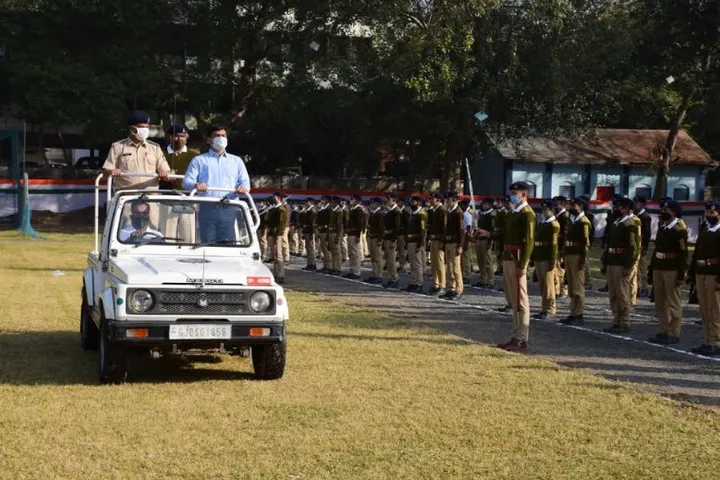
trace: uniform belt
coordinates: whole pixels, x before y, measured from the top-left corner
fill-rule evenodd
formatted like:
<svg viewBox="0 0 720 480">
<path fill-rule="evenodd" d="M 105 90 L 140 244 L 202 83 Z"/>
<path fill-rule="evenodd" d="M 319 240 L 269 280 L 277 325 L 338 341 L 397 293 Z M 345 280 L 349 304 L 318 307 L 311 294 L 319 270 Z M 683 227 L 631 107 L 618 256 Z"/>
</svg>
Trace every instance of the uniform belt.
<svg viewBox="0 0 720 480">
<path fill-rule="evenodd" d="M 454 237 L 450 236 L 446 236 L 445 239 L 446 242 L 457 243 L 458 241 L 458 239 Z"/>
<path fill-rule="evenodd" d="M 581 245 L 581 243 L 579 242 L 566 242 L 566 248 L 567 246 L 572 247 L 580 247 Z"/>
<path fill-rule="evenodd" d="M 385 235 L 386 234 L 389 234 L 394 233 L 394 230 L 384 230 Z"/>
<path fill-rule="evenodd" d="M 420 236 L 417 234 L 408 234 L 408 238 L 417 238 Z"/>
<path fill-rule="evenodd" d="M 698 260 L 696 262 L 698 266 L 710 266 L 720 264 L 720 260 L 716 258 L 712 259 Z"/>
<path fill-rule="evenodd" d="M 430 235 L 430 239 L 433 240 L 442 240 L 439 238 L 437 238 L 441 236 L 437 235 Z"/>
<path fill-rule="evenodd" d="M 666 259 L 672 259 L 680 257 L 680 254 L 676 253 L 670 253 L 656 252 L 655 256 L 656 258 L 661 260 Z"/>
<path fill-rule="evenodd" d="M 537 241 L 533 244 L 536 246 L 550 246 L 551 244 L 551 242 L 547 241 Z"/>
<path fill-rule="evenodd" d="M 626 248 L 609 248 L 608 251 L 611 254 L 620 254 L 628 252 L 628 249 Z"/>
<path fill-rule="evenodd" d="M 503 249 L 507 252 L 520 251 L 524 249 L 525 247 L 525 245 L 504 245 Z"/>
</svg>

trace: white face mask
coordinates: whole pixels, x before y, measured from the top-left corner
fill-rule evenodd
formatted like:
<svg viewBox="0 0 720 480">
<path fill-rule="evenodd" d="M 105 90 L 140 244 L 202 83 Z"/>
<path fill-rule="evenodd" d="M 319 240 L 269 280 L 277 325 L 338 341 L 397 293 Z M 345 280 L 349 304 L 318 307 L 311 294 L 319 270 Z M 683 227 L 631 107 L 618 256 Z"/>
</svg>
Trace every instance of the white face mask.
<svg viewBox="0 0 720 480">
<path fill-rule="evenodd" d="M 212 149 L 218 152 L 224 151 L 227 147 L 228 141 L 226 137 L 219 136 L 213 138 L 211 143 Z"/>
<path fill-rule="evenodd" d="M 135 127 L 136 132 L 134 133 L 135 137 L 139 139 L 141 141 L 146 141 L 149 136 L 149 128 L 147 127 Z"/>
</svg>

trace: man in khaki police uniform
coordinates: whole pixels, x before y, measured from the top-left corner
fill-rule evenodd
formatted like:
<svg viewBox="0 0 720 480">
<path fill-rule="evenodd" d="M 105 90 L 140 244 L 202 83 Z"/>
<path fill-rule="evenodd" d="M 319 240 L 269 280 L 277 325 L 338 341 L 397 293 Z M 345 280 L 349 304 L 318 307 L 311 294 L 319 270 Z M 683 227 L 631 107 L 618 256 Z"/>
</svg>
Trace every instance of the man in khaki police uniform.
<svg viewBox="0 0 720 480">
<path fill-rule="evenodd" d="M 424 267 L 423 254 L 425 247 L 427 228 L 427 213 L 422 209 L 423 198 L 418 196 L 411 197 L 411 215 L 408 224 L 407 244 L 410 267 L 410 275 L 409 284 L 405 291 L 414 292 L 421 292 L 424 278 L 423 273 Z"/>
<path fill-rule="evenodd" d="M 331 209 L 329 204 L 330 196 L 324 194 L 320 201 L 320 207 L 317 213 L 316 220 L 317 231 L 316 238 L 320 246 L 322 258 L 323 266 L 318 272 L 326 274 L 332 270 L 332 251 L 330 247 L 329 238 L 330 212 Z"/>
<path fill-rule="evenodd" d="M 268 248 L 268 220 L 270 207 L 270 203 L 272 200 L 272 196 L 267 199 L 260 201 L 258 211 L 260 219 L 260 224 L 257 233 L 258 240 L 261 253 L 261 258 L 263 262 L 269 262 L 271 259 L 271 255 Z"/>
<path fill-rule="evenodd" d="M 348 249 L 350 272 L 343 277 L 353 279 L 361 279 L 361 273 L 362 253 L 361 238 L 361 234 L 364 227 L 364 213 L 361 203 L 362 199 L 360 195 L 355 194 L 351 196 L 351 207 L 349 210 L 349 218 L 347 224 Z"/>
<path fill-rule="evenodd" d="M 596 231 L 594 215 L 591 208 L 591 199 L 589 195 L 586 194 L 581 196 L 586 202 L 585 213 L 585 217 L 589 220 L 591 227 L 591 231 L 590 246 L 591 250 L 594 240 Z M 592 282 L 589 262 L 585 262 L 585 286 L 586 290 L 590 290 L 592 287 Z"/>
<path fill-rule="evenodd" d="M 383 283 L 383 246 L 384 224 L 384 214 L 382 210 L 382 199 L 379 197 L 372 197 L 370 204 L 370 209 L 367 234 L 369 245 L 369 250 L 372 266 L 372 274 L 365 282 L 372 284 L 379 284 Z"/>
<path fill-rule="evenodd" d="M 459 204 L 463 214 L 463 224 L 465 233 L 465 237 L 463 245 L 463 252 L 461 258 L 461 268 L 464 284 L 471 285 L 471 277 L 473 272 L 471 240 L 472 238 L 474 223 L 473 215 L 469 199 L 463 199 Z"/>
<path fill-rule="evenodd" d="M 495 285 L 494 268 L 492 256 L 492 236 L 477 236 L 475 247 L 479 272 L 479 281 L 475 286 L 481 288 L 494 288 Z M 482 202 L 480 210 L 477 215 L 477 229 L 491 233 L 494 232 L 496 212 L 493 206 L 493 200 L 490 198 L 485 198 Z"/>
<path fill-rule="evenodd" d="M 431 266 L 433 274 L 433 284 L 428 293 L 432 295 L 440 294 L 444 290 L 446 279 L 446 273 L 444 243 L 446 234 L 447 216 L 447 210 L 443 204 L 441 194 L 436 192 L 431 195 L 431 203 L 432 221 L 428 228 L 431 245 L 430 258 L 431 256 Z"/>
<path fill-rule="evenodd" d="M 331 267 L 328 273 L 332 275 L 341 275 L 342 261 L 342 241 L 344 233 L 344 216 L 340 196 L 332 196 L 330 206 L 328 232 L 329 249 L 331 253 Z"/>
<path fill-rule="evenodd" d="M 558 263 L 556 267 L 555 285 L 557 297 L 562 297 L 567 295 L 567 287 L 565 280 L 566 271 L 564 261 L 564 254 L 567 231 L 569 220 L 569 214 L 566 207 L 567 198 L 561 195 L 553 198 L 556 218 L 560 225 L 559 250 Z"/>
<path fill-rule="evenodd" d="M 532 319 L 545 320 L 554 317 L 556 313 L 555 268 L 557 261 L 560 226 L 554 214 L 552 198 L 541 201 L 541 211 L 544 219 L 537 227 L 534 238 L 534 247 L 532 253 L 532 260 L 538 280 L 542 300 L 540 313 L 533 315 Z"/>
<path fill-rule="evenodd" d="M 142 112 L 138 112 L 128 117 L 129 137 L 112 144 L 105 162 L 102 168 L 106 177 L 110 175 L 114 176 L 113 185 L 114 192 L 124 189 L 157 189 L 159 185 L 157 177 L 152 179 L 123 176 L 123 172 L 130 173 L 157 174 L 164 180 L 169 180 L 170 169 L 160 146 L 156 143 L 148 140 L 150 119 L 148 115 Z M 150 222 L 155 228 L 159 227 L 159 213 L 157 205 L 150 203 Z"/>
<path fill-rule="evenodd" d="M 513 337 L 507 342 L 497 346 L 507 351 L 522 352 L 526 350 L 529 334 L 530 319 L 529 300 L 527 290 L 527 269 L 534 246 L 535 214 L 527 202 L 528 198 L 529 185 L 524 182 L 515 182 L 510 186 L 511 200 L 513 207 L 506 220 L 503 260 L 503 271 L 504 287 L 513 308 Z"/>
<path fill-rule="evenodd" d="M 268 218 L 268 231 L 269 247 L 271 252 L 274 271 L 275 281 L 279 284 L 284 283 L 285 261 L 282 243 L 282 236 L 289 221 L 288 214 L 284 201 L 286 195 L 280 192 L 274 192 L 272 196 L 273 205 L 269 211 Z"/>
<path fill-rule="evenodd" d="M 407 230 L 410 217 L 410 212 L 409 208 L 406 208 L 406 203 L 404 198 L 398 196 L 397 201 L 397 209 L 400 213 L 400 223 L 398 232 L 397 249 L 397 253 L 398 273 L 406 273 L 407 255 L 407 246 L 406 242 Z"/>
<path fill-rule="evenodd" d="M 585 200 L 579 196 L 569 201 L 569 220 L 566 231 L 566 238 L 564 256 L 564 262 L 567 270 L 568 290 L 570 301 L 570 315 L 560 322 L 567 325 L 581 325 L 584 321 L 585 295 L 585 266 L 587 262 L 590 245 L 591 226 L 589 221 L 585 216 Z"/>
<path fill-rule="evenodd" d="M 688 254 L 687 244 L 688 240 L 688 230 L 678 217 L 682 215 L 682 208 L 679 202 L 670 199 L 663 199 L 660 203 L 660 224 L 658 228 L 655 244 L 655 250 L 651 257 L 647 281 L 655 290 L 655 306 L 660 324 L 660 332 L 648 340 L 653 343 L 666 345 L 679 343 L 682 320 L 681 289 L 685 282 Z"/>
<path fill-rule="evenodd" d="M 315 199 L 307 196 L 306 201 L 305 213 L 303 217 L 302 229 L 307 257 L 307 263 L 303 270 L 310 271 L 316 271 L 316 248 L 315 235 L 317 212 L 315 205 Z"/>
<path fill-rule="evenodd" d="M 603 331 L 610 333 L 626 333 L 630 331 L 630 319 L 633 297 L 633 280 L 639 260 L 641 244 L 639 223 L 634 218 L 632 210 L 633 202 L 627 198 L 618 198 L 613 203 L 614 214 L 616 219 L 613 223 L 608 237 L 606 249 L 602 257 L 603 273 L 607 274 L 610 304 L 613 314 L 613 325 Z"/>
<path fill-rule="evenodd" d="M 386 263 L 387 261 L 388 281 L 383 286 L 386 288 L 398 288 L 399 284 L 397 257 L 397 241 L 401 227 L 402 215 L 398 208 L 396 203 L 397 195 L 390 192 L 387 196 L 387 209 L 384 216 L 384 229 L 383 242 L 385 253 Z"/>
<path fill-rule="evenodd" d="M 649 291 L 647 279 L 648 275 L 648 269 L 647 250 L 648 252 L 652 231 L 652 220 L 650 215 L 646 210 L 647 198 L 637 195 L 634 199 L 634 212 L 636 217 L 640 220 L 641 226 L 641 249 L 637 276 L 634 282 L 634 293 L 635 297 L 645 298 L 649 297 Z"/>
<path fill-rule="evenodd" d="M 464 214 L 458 203 L 458 192 L 451 190 L 446 193 L 446 206 L 448 210 L 444 245 L 445 259 L 447 267 L 447 272 L 446 276 L 449 286 L 445 294 L 439 297 L 450 300 L 458 299 L 462 294 L 464 288 L 462 274 L 461 260 L 465 238 Z"/>
</svg>

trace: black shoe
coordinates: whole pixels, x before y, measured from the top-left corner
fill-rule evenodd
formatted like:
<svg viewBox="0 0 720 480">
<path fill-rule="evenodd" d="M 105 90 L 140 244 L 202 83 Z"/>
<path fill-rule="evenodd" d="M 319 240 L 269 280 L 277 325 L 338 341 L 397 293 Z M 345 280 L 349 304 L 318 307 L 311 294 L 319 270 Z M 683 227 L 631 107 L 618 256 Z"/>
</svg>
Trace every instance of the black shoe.
<svg viewBox="0 0 720 480">
<path fill-rule="evenodd" d="M 606 283 L 606 285 L 598 290 L 599 292 L 606 293 L 608 292 L 608 286 Z"/>
<path fill-rule="evenodd" d="M 383 283 L 383 279 L 380 277 L 370 277 L 367 281 L 367 283 L 371 284 L 378 285 Z"/>
<path fill-rule="evenodd" d="M 665 345 L 677 344 L 680 342 L 680 338 L 676 337 L 669 336 L 663 333 L 660 333 L 655 336 L 648 339 L 648 341 L 654 344 Z"/>
<path fill-rule="evenodd" d="M 558 322 L 565 325 L 580 325 L 584 323 L 584 319 L 582 315 L 576 316 L 572 316 L 572 315 Z"/>
<path fill-rule="evenodd" d="M 604 331 L 602 332 L 615 334 L 626 333 L 630 332 L 630 327 L 626 326 L 612 325 L 612 326 L 603 330 Z"/>
<path fill-rule="evenodd" d="M 343 277 L 347 279 L 356 280 L 362 279 L 360 278 L 362 277 L 353 273 L 349 273 L 343 276 Z"/>
<path fill-rule="evenodd" d="M 544 312 L 542 312 L 532 316 L 531 318 L 537 320 L 547 320 L 548 318 L 548 314 Z"/>
<path fill-rule="evenodd" d="M 308 271 L 317 271 L 317 266 L 315 265 L 308 265 L 310 266 L 306 267 Z"/>
<path fill-rule="evenodd" d="M 429 289 L 428 294 L 431 295 L 435 295 L 441 292 L 442 290 L 442 289 L 437 287 L 433 287 Z"/>
<path fill-rule="evenodd" d="M 514 311 L 513 310 L 512 306 L 507 305 L 505 306 L 497 309 L 498 312 L 506 313 Z"/>
<path fill-rule="evenodd" d="M 410 284 L 404 289 L 403 290 L 407 292 L 417 292 L 420 288 L 420 286 L 418 285 Z"/>
<path fill-rule="evenodd" d="M 459 298 L 460 296 L 457 292 L 450 290 L 452 291 L 448 291 L 444 296 L 440 297 L 447 300 L 455 300 Z"/>
<path fill-rule="evenodd" d="M 705 356 L 712 357 L 720 355 L 720 347 L 716 347 L 706 344 L 704 344 L 699 347 L 691 349 L 691 352 L 695 354 Z"/>
</svg>

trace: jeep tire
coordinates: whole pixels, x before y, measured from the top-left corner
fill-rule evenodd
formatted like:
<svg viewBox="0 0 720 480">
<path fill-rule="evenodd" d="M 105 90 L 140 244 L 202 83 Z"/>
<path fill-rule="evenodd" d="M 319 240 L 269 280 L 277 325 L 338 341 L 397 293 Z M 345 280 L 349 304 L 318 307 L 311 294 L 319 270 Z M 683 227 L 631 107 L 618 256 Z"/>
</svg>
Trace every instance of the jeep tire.
<svg viewBox="0 0 720 480">
<path fill-rule="evenodd" d="M 122 348 L 110 342 L 110 333 L 108 323 L 103 313 L 101 313 L 99 337 L 100 336 L 98 357 L 99 359 L 99 379 L 100 383 L 109 384 L 113 383 L 116 384 L 124 382 L 127 377 L 127 368 L 126 355 Z"/>
<path fill-rule="evenodd" d="M 86 351 L 96 351 L 99 346 L 99 332 L 90 314 L 89 307 L 87 299 L 85 286 L 81 290 L 82 300 L 80 312 L 80 325 L 81 347 Z"/>
<path fill-rule="evenodd" d="M 283 377 L 286 360 L 286 352 L 287 346 L 285 337 L 282 342 L 276 344 L 252 346 L 252 360 L 255 376 L 262 380 L 274 380 Z"/>
</svg>

